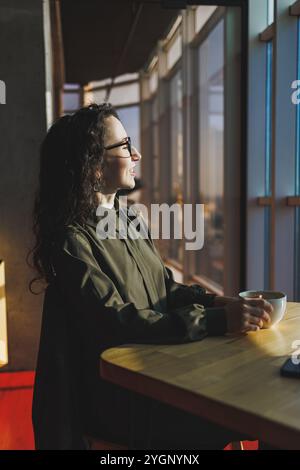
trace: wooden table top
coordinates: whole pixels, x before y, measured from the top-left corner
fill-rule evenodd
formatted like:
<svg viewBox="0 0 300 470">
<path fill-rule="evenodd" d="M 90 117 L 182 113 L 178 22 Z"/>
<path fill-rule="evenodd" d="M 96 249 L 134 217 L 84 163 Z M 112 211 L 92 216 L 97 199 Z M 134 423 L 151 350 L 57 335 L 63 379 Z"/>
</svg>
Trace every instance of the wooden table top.
<svg viewBox="0 0 300 470">
<path fill-rule="evenodd" d="M 300 339 L 300 303 L 288 303 L 286 315 L 280 323 L 272 328 L 236 337 L 208 337 L 201 341 L 176 345 L 124 345 L 106 350 L 101 354 L 100 373 L 103 378 L 116 384 L 210 420 L 216 423 L 247 434 L 284 449 L 300 449 L 300 379 L 280 377 L 280 368 L 287 358 L 294 353 L 293 342 Z"/>
</svg>

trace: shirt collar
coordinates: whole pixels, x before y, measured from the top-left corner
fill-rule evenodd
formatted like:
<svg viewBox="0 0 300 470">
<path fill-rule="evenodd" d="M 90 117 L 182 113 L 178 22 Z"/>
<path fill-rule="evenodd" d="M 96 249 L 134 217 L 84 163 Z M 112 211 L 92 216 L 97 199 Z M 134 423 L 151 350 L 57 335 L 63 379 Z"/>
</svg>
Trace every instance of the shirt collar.
<svg viewBox="0 0 300 470">
<path fill-rule="evenodd" d="M 102 216 L 96 215 L 96 209 L 90 214 L 91 215 L 87 217 L 86 224 L 93 226 L 95 228 L 96 228 L 98 223 Z M 119 198 L 116 194 L 114 201 L 114 206 L 111 208 L 104 207 L 104 210 L 110 212 L 116 212 L 118 215 L 120 208 L 120 203 Z"/>
</svg>

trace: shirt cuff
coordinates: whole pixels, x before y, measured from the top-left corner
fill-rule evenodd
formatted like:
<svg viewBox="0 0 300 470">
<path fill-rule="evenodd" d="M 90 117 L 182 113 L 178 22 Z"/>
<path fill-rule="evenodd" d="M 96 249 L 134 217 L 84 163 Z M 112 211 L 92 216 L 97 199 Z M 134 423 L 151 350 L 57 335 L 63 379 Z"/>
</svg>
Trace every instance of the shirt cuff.
<svg viewBox="0 0 300 470">
<path fill-rule="evenodd" d="M 225 308 L 221 307 L 217 307 L 219 308 L 209 308 L 205 310 L 206 316 L 206 321 L 207 331 L 208 335 L 213 336 L 224 335 L 227 331 L 227 325 L 226 312 Z"/>
<path fill-rule="evenodd" d="M 205 319 L 205 310 L 203 305 L 197 304 L 190 304 L 172 311 L 172 315 L 180 322 L 183 327 L 182 330 L 182 341 L 185 342 L 195 341 L 203 339 L 207 335 Z"/>
</svg>

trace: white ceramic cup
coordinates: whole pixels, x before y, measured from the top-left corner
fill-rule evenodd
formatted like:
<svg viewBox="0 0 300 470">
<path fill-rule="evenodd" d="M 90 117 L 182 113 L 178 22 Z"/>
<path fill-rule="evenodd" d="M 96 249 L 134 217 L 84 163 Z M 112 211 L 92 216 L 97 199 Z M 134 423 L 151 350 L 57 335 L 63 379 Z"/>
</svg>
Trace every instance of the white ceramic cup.
<svg viewBox="0 0 300 470">
<path fill-rule="evenodd" d="M 262 298 L 266 300 L 273 305 L 273 311 L 270 315 L 271 319 L 271 323 L 264 323 L 263 328 L 268 328 L 280 322 L 284 316 L 286 311 L 287 297 L 284 293 L 276 291 L 257 291 L 252 290 L 239 293 L 239 297 L 243 299 L 248 300 L 246 299 Z"/>
</svg>

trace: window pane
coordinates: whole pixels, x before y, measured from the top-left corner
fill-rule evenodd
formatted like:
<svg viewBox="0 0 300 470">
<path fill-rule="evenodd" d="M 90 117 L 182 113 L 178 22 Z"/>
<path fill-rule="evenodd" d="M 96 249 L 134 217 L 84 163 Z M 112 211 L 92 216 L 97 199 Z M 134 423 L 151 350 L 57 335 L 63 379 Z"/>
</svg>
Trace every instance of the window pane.
<svg viewBox="0 0 300 470">
<path fill-rule="evenodd" d="M 151 73 L 149 81 L 150 92 L 151 94 L 155 92 L 156 92 L 158 85 L 158 70 L 156 69 Z"/>
<path fill-rule="evenodd" d="M 294 276 L 294 300 L 300 302 L 300 207 L 295 207 L 295 253 Z M 296 104 L 296 154 L 295 177 L 295 195 L 300 197 L 300 104 Z M 298 42 L 297 46 L 298 50 L 297 65 L 297 79 L 300 80 L 300 19 L 298 19 Z"/>
<path fill-rule="evenodd" d="M 179 71 L 174 75 L 170 81 L 170 118 L 171 140 L 171 199 L 171 203 L 180 203 L 182 200 L 183 174 L 183 148 L 182 115 L 182 81 L 181 72 Z M 181 263 L 183 262 L 182 240 L 178 239 L 179 240 L 171 240 L 171 250 L 170 257 Z M 178 227 L 182 225 L 181 214 L 179 214 L 176 223 Z"/>
<path fill-rule="evenodd" d="M 274 21 L 274 0 L 268 0 L 268 25 L 272 24 Z"/>
<path fill-rule="evenodd" d="M 197 269 L 198 273 L 219 286 L 223 286 L 224 258 L 224 209 L 223 205 L 224 193 L 223 181 L 224 171 L 224 23 L 222 19 L 198 48 L 198 66 L 199 88 L 198 100 L 199 129 L 198 198 L 205 206 L 205 231 L 204 248 L 197 253 Z"/>
<path fill-rule="evenodd" d="M 266 46 L 266 52 L 267 56 L 266 65 L 267 68 L 266 73 L 266 101 L 265 105 L 266 111 L 266 120 L 265 127 L 266 131 L 265 138 L 265 196 L 268 197 L 272 196 L 272 121 L 272 100 L 273 78 L 273 43 L 269 42 Z M 264 289 L 270 289 L 270 277 L 271 233 L 271 211 L 270 207 L 265 207 L 264 235 Z"/>
<path fill-rule="evenodd" d="M 78 92 L 79 88 L 79 85 L 77 84 L 65 83 L 64 85 L 64 89 L 67 90 L 71 90 L 75 91 L 76 89 Z"/>
<path fill-rule="evenodd" d="M 139 82 L 121 86 L 115 86 L 112 88 L 109 100 L 114 106 L 119 106 L 128 105 L 132 103 L 138 103 L 140 99 L 139 92 Z"/>
<path fill-rule="evenodd" d="M 211 6 L 199 6 L 196 8 L 195 17 L 195 31 L 196 33 L 201 30 L 208 20 L 210 18 L 217 8 L 218 7 L 213 5 Z"/>
<path fill-rule="evenodd" d="M 178 34 L 178 35 L 173 43 L 167 53 L 167 67 L 169 71 L 180 58 L 182 53 L 182 38 L 181 34 Z"/>
<path fill-rule="evenodd" d="M 120 119 L 124 126 L 127 133 L 131 138 L 133 146 L 137 148 L 138 151 L 140 151 L 140 111 L 139 106 L 133 106 L 117 109 Z M 141 162 L 138 162 L 135 169 L 137 178 L 141 178 Z"/>
<path fill-rule="evenodd" d="M 154 202 L 159 202 L 159 144 L 158 117 L 159 119 L 158 112 L 158 100 L 157 95 L 153 98 L 152 103 L 151 115 L 152 125 L 151 127 L 152 131 L 152 148 L 153 170 L 153 194 Z"/>
<path fill-rule="evenodd" d="M 73 92 L 63 93 L 63 107 L 64 111 L 76 111 L 80 106 L 80 93 L 78 92 L 71 93 Z"/>
</svg>

